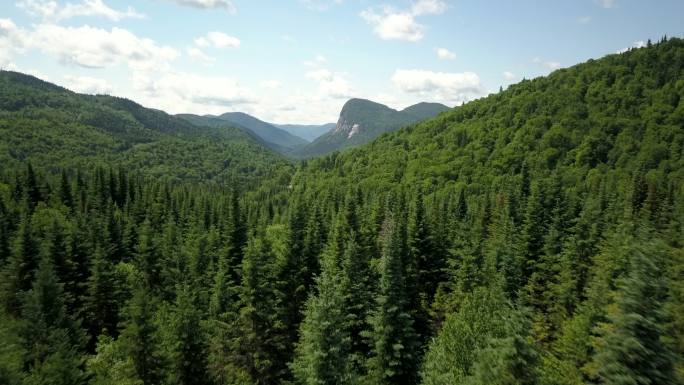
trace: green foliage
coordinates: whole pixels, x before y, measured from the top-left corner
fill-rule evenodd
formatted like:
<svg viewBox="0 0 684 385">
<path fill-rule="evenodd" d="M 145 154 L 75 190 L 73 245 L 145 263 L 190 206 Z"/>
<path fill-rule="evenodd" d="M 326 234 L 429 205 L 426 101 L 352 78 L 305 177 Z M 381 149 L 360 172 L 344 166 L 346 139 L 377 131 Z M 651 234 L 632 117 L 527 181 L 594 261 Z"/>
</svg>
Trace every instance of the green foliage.
<svg viewBox="0 0 684 385">
<path fill-rule="evenodd" d="M 684 211 L 684 81 L 684 41 L 675 39 L 554 72 L 550 76 L 523 82 L 418 124 L 379 137 L 368 145 L 304 162 L 294 168 L 237 129 L 196 126 L 123 99 L 77 95 L 34 78 L 10 72 L 0 74 L 0 339 L 0 383 L 141 384 L 355 384 L 360 383 L 441 384 L 528 384 L 681 383 L 684 375 L 683 267 Z"/>
<path fill-rule="evenodd" d="M 450 109 L 446 106 L 436 103 L 421 103 L 408 107 L 402 111 L 398 111 L 381 104 L 362 99 L 350 99 L 343 107 L 337 125 L 334 129 L 320 136 L 310 143 L 295 149 L 290 154 L 298 158 L 305 158 L 324 155 L 336 151 L 366 143 L 386 132 L 390 132 L 411 124 L 437 115 Z"/>
<path fill-rule="evenodd" d="M 530 341 L 529 328 L 522 313 L 514 308 L 506 301 L 501 288 L 479 288 L 466 299 L 458 312 L 448 316 L 441 333 L 431 342 L 421 373 L 424 385 L 465 383 L 470 384 L 535 384 L 534 368 L 536 353 Z"/>
<path fill-rule="evenodd" d="M 664 261 L 662 248 L 657 243 L 641 241 L 633 246 L 628 275 L 620 282 L 616 313 L 610 317 L 610 324 L 604 327 L 603 341 L 595 357 L 600 377 L 605 384 L 674 384 L 673 357 L 663 339 L 665 332 L 663 328 L 665 314 L 662 307 L 665 296 L 665 283 L 660 267 Z"/>
<path fill-rule="evenodd" d="M 4 138 L 0 143 L 0 163 L 17 168 L 29 158 L 35 165 L 56 171 L 60 168 L 85 168 L 95 164 L 119 163 L 129 169 L 142 170 L 148 175 L 185 180 L 202 181 L 213 180 L 242 187 L 253 186 L 264 177 L 272 176 L 279 169 L 286 168 L 287 163 L 238 128 L 196 126 L 180 118 L 174 117 L 157 110 L 147 109 L 129 100 L 106 96 L 91 96 L 77 94 L 27 75 L 2 70 L 0 74 L 0 134 Z M 36 188 L 28 182 L 26 192 L 30 206 L 39 199 Z"/>
<path fill-rule="evenodd" d="M 419 340 L 414 328 L 414 321 L 411 315 L 407 293 L 407 278 L 404 253 L 406 252 L 405 237 L 405 230 L 394 217 L 390 215 L 383 226 L 384 238 L 383 252 L 380 262 L 380 278 L 377 302 L 377 307 L 372 315 L 371 321 L 373 346 L 372 355 L 368 362 L 369 370 L 369 383 L 376 384 L 412 384 L 416 381 L 419 358 Z"/>
</svg>

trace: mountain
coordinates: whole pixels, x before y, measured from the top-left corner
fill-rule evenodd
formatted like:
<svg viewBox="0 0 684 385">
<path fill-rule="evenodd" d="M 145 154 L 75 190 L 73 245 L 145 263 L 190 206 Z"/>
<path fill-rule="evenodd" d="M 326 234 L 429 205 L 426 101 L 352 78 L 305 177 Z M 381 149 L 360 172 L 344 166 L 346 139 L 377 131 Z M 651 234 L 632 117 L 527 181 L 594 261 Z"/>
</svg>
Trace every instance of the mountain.
<svg viewBox="0 0 684 385">
<path fill-rule="evenodd" d="M 245 113 L 239 112 L 222 113 L 218 118 L 236 125 L 242 127 L 246 128 L 254 133 L 279 152 L 288 152 L 309 142 L 269 123 L 267 123 Z"/>
<path fill-rule="evenodd" d="M 423 102 L 410 106 L 400 111 L 404 114 L 409 115 L 414 117 L 418 120 L 422 120 L 434 117 L 443 112 L 444 112 L 450 109 L 446 106 L 439 103 L 432 103 Z"/>
<path fill-rule="evenodd" d="M 0 383 L 17 384 L 245 384 L 521 384 L 530 385 L 635 384 L 684 384 L 684 39 L 664 39 L 659 43 L 561 69 L 381 136 L 364 145 L 278 168 L 260 179 L 178 179 L 179 158 L 200 159 L 199 172 L 213 171 L 216 147 L 197 148 L 186 143 L 223 143 L 235 155 L 253 158 L 223 165 L 244 177 L 282 159 L 237 129 L 195 126 L 118 99 L 82 97 L 28 77 L 0 81 L 0 333 Z M 141 142 L 159 144 L 143 148 L 144 162 L 122 163 L 120 155 Z M 82 174 L 74 157 L 106 167 Z M 386 120 L 391 113 L 380 106 L 365 104 Z M 149 174 L 149 163 L 168 166 L 160 174 Z M 242 183 L 257 183 L 260 189 L 245 192 Z M 149 176 L 141 178 L 128 171 L 138 168 Z M 242 150 L 228 144 L 244 139 Z"/>
<path fill-rule="evenodd" d="M 335 128 L 319 137 L 312 142 L 292 152 L 293 156 L 303 158 L 318 156 L 338 150 L 366 143 L 386 132 L 390 132 L 448 110 L 447 106 L 434 103 L 420 103 L 400 111 L 395 110 L 378 103 L 363 99 L 350 99 L 343 107 Z"/>
<path fill-rule="evenodd" d="M 316 202 L 316 207 L 340 207 L 329 225 L 333 245 L 349 245 L 330 254 L 343 259 L 337 266 L 323 255 L 324 267 L 305 314 L 297 358 L 293 365 L 297 380 L 319 381 L 349 374 L 347 366 L 339 365 L 334 377 L 330 370 L 307 371 L 311 362 L 327 368 L 343 360 L 316 361 L 321 354 L 362 342 L 362 338 L 330 346 L 329 341 L 343 341 L 352 329 L 336 325 L 360 312 L 336 310 L 352 292 L 357 308 L 364 308 L 363 295 L 344 289 L 332 279 L 360 270 L 360 265 L 335 273 L 350 261 L 371 261 L 369 269 L 351 279 L 362 287 L 364 276 L 381 274 L 373 283 L 396 290 L 369 290 L 383 301 L 374 310 L 394 321 L 375 317 L 365 336 L 384 343 L 391 329 L 393 346 L 421 346 L 410 334 L 423 329 L 424 352 L 418 384 L 487 384 L 503 382 L 537 384 L 636 383 L 643 380 L 672 385 L 684 381 L 684 280 L 684 40 L 673 39 L 552 72 L 549 76 L 523 81 L 506 89 L 407 128 L 386 134 L 363 146 L 303 162 L 292 181 L 294 202 Z M 397 368 L 413 368 L 415 357 L 387 349 Z M 391 252 L 410 256 L 404 270 L 396 260 Z M 402 296 L 395 294 L 407 287 L 427 294 Z M 380 233 L 366 244 L 358 234 Z M 369 244 L 373 251 L 361 257 L 355 254 Z M 655 356 L 662 365 L 640 365 Z M 395 304 L 400 308 L 411 302 L 405 312 L 388 310 Z M 382 255 L 377 250 L 377 238 L 385 241 Z M 415 320 L 413 324 L 402 322 L 396 314 Z M 377 366 L 376 355 L 367 360 Z"/>
<path fill-rule="evenodd" d="M 68 168 L 86 168 L 98 163 L 105 165 L 118 165 L 142 171 L 148 175 L 169 176 L 181 179 L 201 180 L 240 181 L 255 180 L 267 175 L 274 166 L 286 162 L 238 128 L 226 127 L 219 128 L 192 124 L 187 121 L 160 111 L 146 108 L 130 100 L 102 95 L 95 96 L 78 94 L 31 76 L 15 72 L 1 71 L 0 76 L 0 137 L 0 163 L 8 167 L 29 160 L 37 166 L 53 169 Z"/>
<path fill-rule="evenodd" d="M 302 138 L 309 141 L 312 141 L 329 131 L 335 128 L 336 124 L 334 123 L 329 123 L 321 125 L 308 125 L 286 124 L 273 124 L 280 128 L 285 130 L 294 135 Z"/>
</svg>

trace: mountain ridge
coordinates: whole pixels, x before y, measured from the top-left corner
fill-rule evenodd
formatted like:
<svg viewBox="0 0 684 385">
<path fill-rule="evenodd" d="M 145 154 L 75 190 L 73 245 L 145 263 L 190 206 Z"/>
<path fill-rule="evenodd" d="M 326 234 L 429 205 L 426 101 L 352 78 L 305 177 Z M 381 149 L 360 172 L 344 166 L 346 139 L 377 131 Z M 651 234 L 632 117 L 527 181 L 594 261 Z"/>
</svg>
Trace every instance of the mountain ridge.
<svg viewBox="0 0 684 385">
<path fill-rule="evenodd" d="M 369 142 L 384 133 L 393 131 L 421 120 L 427 119 L 451 108 L 438 103 L 428 103 L 422 102 L 408 107 L 402 110 L 395 110 L 383 104 L 360 98 L 353 98 L 346 102 L 341 111 L 335 128 L 322 135 L 310 143 L 294 151 L 292 155 L 299 158 L 308 158 L 355 146 Z"/>
</svg>

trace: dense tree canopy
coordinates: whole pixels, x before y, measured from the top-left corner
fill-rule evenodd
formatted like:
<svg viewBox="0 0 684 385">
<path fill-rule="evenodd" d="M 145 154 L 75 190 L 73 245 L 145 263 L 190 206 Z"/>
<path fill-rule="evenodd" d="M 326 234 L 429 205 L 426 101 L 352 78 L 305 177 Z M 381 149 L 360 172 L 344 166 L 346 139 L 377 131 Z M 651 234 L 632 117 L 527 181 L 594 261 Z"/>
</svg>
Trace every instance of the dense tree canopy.
<svg viewBox="0 0 684 385">
<path fill-rule="evenodd" d="M 0 78 L 0 375 L 1 384 L 261 384 L 684 384 L 684 40 L 675 39 L 595 60 L 522 83 L 410 127 L 384 135 L 365 146 L 292 165 L 248 139 L 197 127 L 118 98 L 79 96 L 29 77 L 3 72 Z"/>
</svg>

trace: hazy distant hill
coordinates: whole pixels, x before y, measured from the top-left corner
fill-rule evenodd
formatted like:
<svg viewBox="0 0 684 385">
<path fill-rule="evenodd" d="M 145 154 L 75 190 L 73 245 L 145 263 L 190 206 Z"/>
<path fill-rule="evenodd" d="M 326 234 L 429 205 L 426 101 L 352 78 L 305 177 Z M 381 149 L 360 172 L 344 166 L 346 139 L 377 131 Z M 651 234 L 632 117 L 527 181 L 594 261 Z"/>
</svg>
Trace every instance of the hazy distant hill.
<svg viewBox="0 0 684 385">
<path fill-rule="evenodd" d="M 273 124 L 276 126 L 287 131 L 292 134 L 307 140 L 312 141 L 329 131 L 335 128 L 336 123 L 326 123 L 328 124 L 316 125 L 309 125 L 287 124 Z"/>
<path fill-rule="evenodd" d="M 197 180 L 250 180 L 265 174 L 273 165 L 284 161 L 240 129 L 230 127 L 220 128 L 199 126 L 161 111 L 147 108 L 127 99 L 101 95 L 96 96 L 79 94 L 31 76 L 16 72 L 2 71 L 0 75 L 0 152 L 0 164 L 6 167 L 29 160 L 35 165 L 55 170 L 68 167 L 88 167 L 100 163 L 107 166 L 121 165 L 147 174 Z"/>
</svg>

